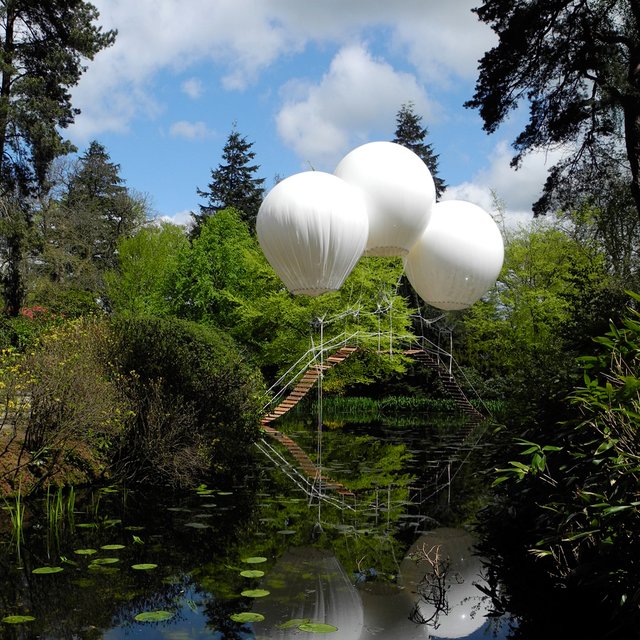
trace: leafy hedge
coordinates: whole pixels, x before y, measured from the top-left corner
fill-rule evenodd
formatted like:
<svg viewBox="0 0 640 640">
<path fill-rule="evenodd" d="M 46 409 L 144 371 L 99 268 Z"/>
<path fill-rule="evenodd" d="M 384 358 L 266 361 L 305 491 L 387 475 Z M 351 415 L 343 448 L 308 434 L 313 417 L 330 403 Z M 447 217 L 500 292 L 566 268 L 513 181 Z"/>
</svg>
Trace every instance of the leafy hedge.
<svg viewBox="0 0 640 640">
<path fill-rule="evenodd" d="M 126 477 L 144 481 L 188 484 L 210 472 L 223 473 L 232 471 L 242 459 L 249 455 L 250 446 L 258 435 L 261 384 L 255 371 L 247 366 L 234 342 L 222 331 L 182 320 L 145 317 L 121 320 L 113 325 L 114 340 L 112 357 L 117 371 L 128 380 L 128 392 L 135 415 L 127 429 L 116 457 L 116 468 Z"/>
</svg>

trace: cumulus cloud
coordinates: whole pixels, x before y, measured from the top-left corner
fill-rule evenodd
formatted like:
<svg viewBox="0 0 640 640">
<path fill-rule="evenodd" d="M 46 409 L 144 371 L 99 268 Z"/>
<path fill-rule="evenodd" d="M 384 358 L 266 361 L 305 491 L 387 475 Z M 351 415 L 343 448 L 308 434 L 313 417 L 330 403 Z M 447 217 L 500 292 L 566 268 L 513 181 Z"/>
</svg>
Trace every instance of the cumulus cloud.
<svg viewBox="0 0 640 640">
<path fill-rule="evenodd" d="M 154 223 L 169 223 L 185 227 L 186 230 L 189 230 L 193 224 L 193 220 L 190 210 L 177 211 L 174 215 L 162 215 L 154 219 Z"/>
<path fill-rule="evenodd" d="M 197 78 L 189 78 L 182 83 L 181 88 L 182 92 L 192 99 L 197 99 L 201 97 L 203 93 L 203 88 L 202 81 Z"/>
<path fill-rule="evenodd" d="M 482 170 L 475 174 L 472 180 L 461 184 L 450 186 L 443 195 L 443 199 L 459 199 L 471 201 L 488 211 L 493 212 L 499 208 L 503 209 L 508 224 L 526 223 L 532 219 L 532 205 L 540 197 L 548 171 L 562 156 L 562 150 L 547 152 L 543 151 L 533 152 L 525 156 L 521 166 L 516 170 L 510 166 L 513 153 L 506 141 L 499 141 L 489 159 L 489 164 Z"/>
<path fill-rule="evenodd" d="M 75 138 L 87 138 L 105 131 L 126 131 L 135 117 L 157 117 L 165 107 L 153 97 L 153 86 L 158 74 L 182 74 L 195 64 L 210 61 L 222 86 L 228 90 L 242 90 L 258 78 L 260 73 L 282 57 L 302 52 L 312 43 L 341 47 L 346 43 L 366 39 L 373 29 L 380 29 L 376 43 L 408 59 L 422 80 L 445 79 L 449 73 L 469 74 L 488 40 L 487 31 L 469 10 L 477 2 L 470 0 L 442 3 L 419 0 L 351 0 L 324 0 L 320 2 L 301 2 L 297 0 L 191 0 L 184 2 L 168 0 L 93 0 L 100 12 L 102 27 L 119 29 L 115 46 L 99 53 L 73 93 L 74 104 L 83 111 L 72 131 Z M 182 86 L 193 97 L 197 84 Z"/>
<path fill-rule="evenodd" d="M 297 154 L 318 169 L 332 170 L 345 152 L 351 147 L 367 140 L 374 130 L 387 127 L 394 119 L 401 102 L 413 101 L 420 112 L 429 114 L 434 111 L 429 99 L 413 75 L 396 70 L 385 61 L 375 58 L 361 44 L 344 47 L 334 58 L 328 71 L 317 84 L 292 81 L 285 89 L 285 103 L 277 117 L 277 127 L 280 136 Z"/>
<path fill-rule="evenodd" d="M 215 133 L 210 130 L 204 122 L 200 121 L 196 122 L 192 122 L 181 120 L 172 124 L 170 128 L 170 133 L 173 137 L 184 138 L 188 140 L 199 140 L 210 137 Z"/>
</svg>

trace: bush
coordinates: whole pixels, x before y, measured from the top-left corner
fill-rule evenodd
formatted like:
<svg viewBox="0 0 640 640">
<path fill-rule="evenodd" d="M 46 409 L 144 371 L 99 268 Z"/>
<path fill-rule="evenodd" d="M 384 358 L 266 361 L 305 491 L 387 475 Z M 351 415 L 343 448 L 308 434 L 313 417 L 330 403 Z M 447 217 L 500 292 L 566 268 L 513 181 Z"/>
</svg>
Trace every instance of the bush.
<svg viewBox="0 0 640 640">
<path fill-rule="evenodd" d="M 210 473 L 226 473 L 235 469 L 249 454 L 251 445 L 259 435 L 258 424 L 261 389 L 256 373 L 245 364 L 234 342 L 224 332 L 187 321 L 144 317 L 121 320 L 113 328 L 115 341 L 112 359 L 120 374 L 127 378 L 127 392 L 136 414 L 127 429 L 116 456 L 116 468 L 125 478 L 154 483 L 190 484 Z"/>
<path fill-rule="evenodd" d="M 584 385 L 570 392 L 565 408 L 567 419 L 553 424 L 542 425 L 515 441 L 518 451 L 500 464 L 495 501 L 480 514 L 479 529 L 484 539 L 481 551 L 492 560 L 509 600 L 507 608 L 522 619 L 522 637 L 542 637 L 547 635 L 539 629 L 534 634 L 525 624 L 528 619 L 528 603 L 534 602 L 538 611 L 557 606 L 566 620 L 571 622 L 571 635 L 582 635 L 574 624 L 576 617 L 568 607 L 589 608 L 588 630 L 595 633 L 594 620 L 600 621 L 611 637 L 622 638 L 622 629 L 636 629 L 640 620 L 638 576 L 640 568 L 640 444 L 638 437 L 640 422 L 640 313 L 631 307 L 619 326 L 612 325 L 606 335 L 596 339 L 601 349 L 598 354 L 581 358 Z M 589 637 L 605 637 L 604 631 Z M 556 620 L 550 612 L 546 618 Z"/>
<path fill-rule="evenodd" d="M 39 483 L 52 480 L 63 483 L 67 480 L 63 475 L 79 464 L 94 474 L 100 471 L 100 457 L 104 463 L 110 444 L 119 437 L 127 411 L 124 398 L 104 361 L 108 340 L 108 328 L 105 323 L 91 320 L 76 320 L 48 327 L 24 354 L 13 348 L 3 348 L 0 357 L 0 425 L 5 429 L 0 453 L 1 463 L 0 480 L 20 482 L 24 475 L 25 484 L 32 488 Z"/>
</svg>

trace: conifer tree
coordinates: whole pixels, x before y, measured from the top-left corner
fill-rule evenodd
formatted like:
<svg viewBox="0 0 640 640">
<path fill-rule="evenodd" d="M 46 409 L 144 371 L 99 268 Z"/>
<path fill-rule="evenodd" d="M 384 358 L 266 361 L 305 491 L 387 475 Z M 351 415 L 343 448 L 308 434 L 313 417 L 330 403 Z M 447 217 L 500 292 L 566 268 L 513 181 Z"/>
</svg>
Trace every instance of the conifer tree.
<svg viewBox="0 0 640 640">
<path fill-rule="evenodd" d="M 198 236 L 203 222 L 209 217 L 224 209 L 233 208 L 239 212 L 243 221 L 248 225 L 251 233 L 255 233 L 255 223 L 258 211 L 262 202 L 264 190 L 263 186 L 264 178 L 254 177 L 260 166 L 252 163 L 255 157 L 255 152 L 251 150 L 254 145 L 238 132 L 235 123 L 223 149 L 222 161 L 216 169 L 211 171 L 211 181 L 208 186 L 208 191 L 197 189 L 198 195 L 207 199 L 206 204 L 200 206 L 200 214 L 192 213 L 194 224 L 191 234 L 192 238 Z"/>
<path fill-rule="evenodd" d="M 402 105 L 396 116 L 397 125 L 395 135 L 393 142 L 406 147 L 418 155 L 425 163 L 429 169 L 433 178 L 436 190 L 436 198 L 439 199 L 447 186 L 444 181 L 438 174 L 438 155 L 434 153 L 432 145 L 424 142 L 428 134 L 428 129 L 422 126 L 422 117 L 415 113 L 414 105 L 411 101 Z"/>
</svg>

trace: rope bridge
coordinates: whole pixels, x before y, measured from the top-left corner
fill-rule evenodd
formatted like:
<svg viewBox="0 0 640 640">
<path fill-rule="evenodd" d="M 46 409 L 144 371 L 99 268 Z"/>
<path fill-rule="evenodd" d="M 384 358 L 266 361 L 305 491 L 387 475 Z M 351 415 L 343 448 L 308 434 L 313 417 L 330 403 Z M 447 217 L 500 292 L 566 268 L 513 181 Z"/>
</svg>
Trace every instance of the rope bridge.
<svg viewBox="0 0 640 640">
<path fill-rule="evenodd" d="M 287 470 L 290 474 L 294 471 L 298 477 L 296 481 L 306 486 L 302 487 L 309 496 L 324 496 L 325 490 L 335 492 L 343 497 L 354 495 L 343 484 L 322 474 L 321 465 L 321 449 L 318 454 L 319 465 L 315 463 L 293 439 L 274 428 L 272 423 L 293 409 L 317 384 L 321 386 L 323 374 L 356 352 L 358 348 L 345 344 L 346 338 L 342 343 L 325 345 L 325 350 L 338 347 L 330 356 L 318 362 L 316 353 L 311 363 L 300 369 L 275 397 L 277 404 L 267 412 L 261 420 L 261 428 L 265 434 L 283 446 L 295 460 L 296 468 Z M 467 433 L 486 418 L 469 400 L 457 382 L 451 371 L 452 356 L 439 347 L 424 339 L 399 352 L 414 359 L 435 371 L 444 389 L 467 418 Z M 262 452 L 281 468 L 290 464 L 283 458 L 263 439 L 259 446 Z M 321 415 L 319 421 L 319 449 L 321 446 Z M 300 360 L 292 369 L 293 370 L 300 364 Z M 353 340 L 357 335 L 348 336 Z"/>
</svg>

